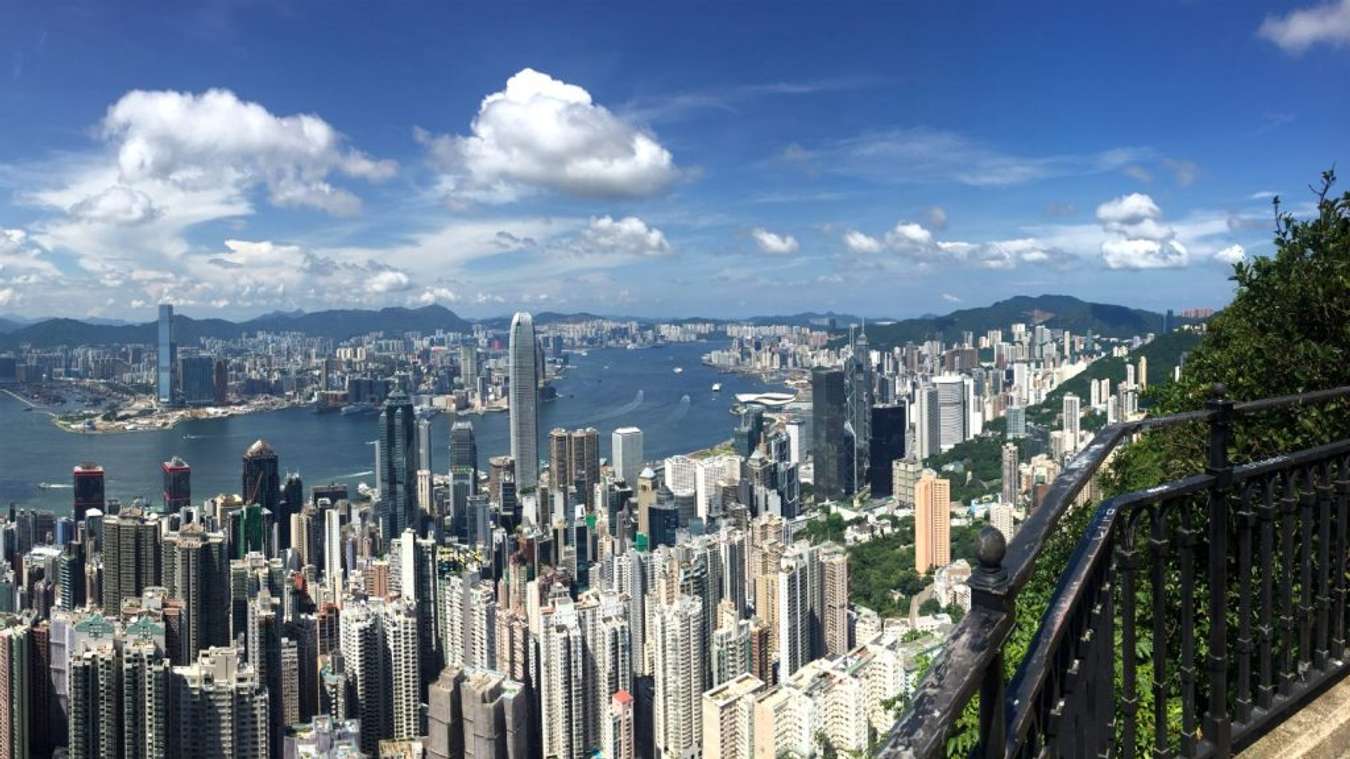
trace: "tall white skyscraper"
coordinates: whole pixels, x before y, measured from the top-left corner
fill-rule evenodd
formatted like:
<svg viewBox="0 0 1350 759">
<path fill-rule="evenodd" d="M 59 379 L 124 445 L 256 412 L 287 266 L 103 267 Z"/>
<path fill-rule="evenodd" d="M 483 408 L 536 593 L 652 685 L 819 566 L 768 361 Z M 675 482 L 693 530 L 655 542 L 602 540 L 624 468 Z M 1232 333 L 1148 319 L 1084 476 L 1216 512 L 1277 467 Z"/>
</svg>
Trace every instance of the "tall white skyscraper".
<svg viewBox="0 0 1350 759">
<path fill-rule="evenodd" d="M 1063 429 L 1066 433 L 1068 450 L 1071 454 L 1077 450 L 1079 442 L 1081 415 L 1080 410 L 1080 399 L 1075 395 L 1071 393 L 1065 395 L 1062 400 Z"/>
<path fill-rule="evenodd" d="M 391 737 L 397 740 L 411 740 L 421 735 L 420 718 L 420 663 L 416 607 L 410 600 L 401 599 L 383 606 L 381 617 L 388 675 L 389 713 L 392 730 Z"/>
<path fill-rule="evenodd" d="M 703 605 L 698 599 L 680 594 L 673 603 L 660 605 L 653 612 L 654 693 L 653 710 L 654 741 L 657 759 L 674 759 L 699 755 L 702 742 L 701 704 L 703 690 L 703 673 L 707 648 L 703 636 Z"/>
<path fill-rule="evenodd" d="M 539 460 L 538 447 L 538 387 L 539 373 L 537 345 L 531 314 L 519 311 L 512 319 L 509 341 L 509 425 L 510 449 L 515 468 L 515 483 L 518 492 L 537 489 Z"/>
<path fill-rule="evenodd" d="M 586 710 L 593 705 L 585 703 L 584 658 L 585 644 L 577 613 L 570 602 L 560 602 L 552 613 L 545 615 L 540 625 L 539 646 L 539 681 L 542 724 L 542 747 L 544 756 L 556 759 L 584 759 L 590 754 L 585 739 Z"/>
<path fill-rule="evenodd" d="M 611 451 L 613 469 L 624 482 L 631 487 L 636 487 L 638 477 L 643 465 L 643 433 L 638 427 L 624 427 L 616 429 L 612 434 Z"/>
<path fill-rule="evenodd" d="M 968 422 L 966 414 L 966 389 L 964 380 L 959 376 L 942 376 L 933 380 L 938 393 L 939 437 L 939 446 L 930 448 L 930 452 L 945 451 L 966 439 L 966 431 Z"/>
<path fill-rule="evenodd" d="M 777 585 L 776 601 L 777 605 L 779 677 L 784 679 L 811 660 L 811 624 L 810 613 L 811 603 L 807 559 L 804 555 L 794 552 L 783 557 L 776 579 Z"/>
</svg>

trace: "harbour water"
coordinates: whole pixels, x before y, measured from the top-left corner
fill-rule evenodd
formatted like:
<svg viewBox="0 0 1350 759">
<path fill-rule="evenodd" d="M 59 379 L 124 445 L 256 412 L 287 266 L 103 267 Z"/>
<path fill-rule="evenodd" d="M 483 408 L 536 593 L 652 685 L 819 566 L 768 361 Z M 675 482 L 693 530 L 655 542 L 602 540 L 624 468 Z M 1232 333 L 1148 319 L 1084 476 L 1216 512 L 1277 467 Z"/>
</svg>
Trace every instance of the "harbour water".
<svg viewBox="0 0 1350 759">
<path fill-rule="evenodd" d="M 308 486 L 330 482 L 374 484 L 374 441 L 378 415 L 317 414 L 302 408 L 183 423 L 171 429 L 93 435 L 69 433 L 56 427 L 41 409 L 26 411 L 24 403 L 0 393 L 0 504 L 37 507 L 63 513 L 71 507 L 71 468 L 82 461 L 93 461 L 105 467 L 108 497 L 128 501 L 138 496 L 157 504 L 162 498 L 160 463 L 177 454 L 191 464 L 193 500 L 240 489 L 241 454 L 255 438 L 266 439 L 278 453 L 282 470 L 299 472 Z M 737 394 L 778 389 L 751 376 L 723 374 L 701 364 L 701 355 L 721 346 L 706 342 L 642 350 L 606 349 L 570 355 L 571 367 L 555 385 L 559 398 L 540 405 L 541 451 L 547 450 L 544 438 L 551 428 L 596 427 L 600 433 L 601 456 L 609 457 L 610 432 L 621 426 L 639 426 L 644 432 L 646 458 L 655 459 L 712 446 L 729 438 L 736 419 L 728 413 Z M 463 416 L 475 425 L 481 468 L 490 456 L 509 453 L 506 413 Z M 454 416 L 441 415 L 433 419 L 432 445 L 436 472 L 447 470 L 449 429 Z M 712 384 L 721 382 L 721 392 L 713 392 Z"/>
</svg>

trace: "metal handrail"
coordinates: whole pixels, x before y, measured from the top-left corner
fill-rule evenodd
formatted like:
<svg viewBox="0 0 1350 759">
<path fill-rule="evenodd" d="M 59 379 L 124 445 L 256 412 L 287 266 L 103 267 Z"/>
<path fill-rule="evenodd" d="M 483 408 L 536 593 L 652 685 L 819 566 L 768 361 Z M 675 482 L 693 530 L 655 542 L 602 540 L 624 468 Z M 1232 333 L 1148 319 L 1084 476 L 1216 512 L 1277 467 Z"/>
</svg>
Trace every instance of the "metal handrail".
<svg viewBox="0 0 1350 759">
<path fill-rule="evenodd" d="M 1113 451 L 1139 433 L 1196 422 L 1210 424 L 1210 459 L 1206 474 L 1113 499 L 1116 505 L 1157 496 L 1159 490 L 1178 486 L 1193 494 L 1231 483 L 1235 474 L 1244 479 L 1255 474 L 1229 464 L 1226 451 L 1234 416 L 1350 397 L 1350 386 L 1239 403 L 1224 400 L 1225 388 L 1216 384 L 1206 409 L 1109 425 L 1101 429 L 1090 443 L 1068 462 L 1040 505 L 1022 526 L 1010 544 L 1004 544 L 1001 534 L 987 526 L 980 535 L 979 565 L 971 577 L 972 610 L 949 636 L 944 653 L 915 691 L 908 710 L 893 727 L 879 754 L 896 757 L 930 757 L 942 755 L 950 731 L 977 690 L 981 693 L 981 755 L 1001 756 L 1014 750 L 1027 719 L 1014 714 L 1010 725 L 1004 712 L 1003 649 L 1012 630 L 1016 595 L 1028 582 L 1051 534 Z M 1024 677 L 1026 661 L 1053 648 L 1062 632 L 1054 631 L 1044 642 L 1046 651 L 1038 650 L 1051 609 L 1042 620 L 1042 629 L 1014 679 L 1014 706 L 1040 686 Z M 1092 554 L 1092 535 L 1084 537 L 1070 564 L 1083 576 L 1101 558 Z M 1073 604 L 1057 592 L 1056 601 Z M 1059 587 L 1062 592 L 1070 579 L 1067 575 Z M 1254 467 L 1279 465 L 1264 461 Z M 1114 529 L 1114 521 L 1107 522 L 1106 530 Z"/>
</svg>

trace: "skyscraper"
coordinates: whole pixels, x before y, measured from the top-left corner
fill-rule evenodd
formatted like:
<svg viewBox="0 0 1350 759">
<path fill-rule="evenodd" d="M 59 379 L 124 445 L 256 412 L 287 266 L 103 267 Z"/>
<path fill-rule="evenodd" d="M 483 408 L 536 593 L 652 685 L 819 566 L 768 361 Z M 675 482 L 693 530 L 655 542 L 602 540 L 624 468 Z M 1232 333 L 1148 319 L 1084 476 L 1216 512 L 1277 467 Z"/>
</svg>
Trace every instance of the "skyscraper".
<svg viewBox="0 0 1350 759">
<path fill-rule="evenodd" d="M 181 757 L 259 757 L 268 755 L 269 737 L 268 694 L 256 671 L 246 663 L 242 663 L 235 647 L 207 649 L 193 665 L 173 668 L 170 677 L 170 710 L 176 717 L 169 727 L 170 756 Z"/>
<path fill-rule="evenodd" d="M 84 462 L 73 468 L 73 515 L 77 521 L 82 521 L 87 511 L 92 509 L 105 510 L 105 486 L 104 469 L 100 466 L 91 462 Z"/>
<path fill-rule="evenodd" d="M 1081 417 L 1080 406 L 1080 399 L 1074 394 L 1070 393 L 1063 396 L 1062 401 L 1062 416 L 1063 428 L 1067 442 L 1068 450 L 1071 454 L 1077 450 L 1079 441 Z"/>
<path fill-rule="evenodd" d="M 31 627 L 10 614 L 0 617 L 0 660 L 0 694 L 5 708 L 0 709 L 0 756 L 25 759 L 30 755 L 30 712 L 35 706 L 32 702 L 32 676 L 31 667 L 33 639 Z"/>
<path fill-rule="evenodd" d="M 177 347 L 174 339 L 173 316 L 173 305 L 162 303 L 159 307 L 158 324 L 157 359 L 157 401 L 162 406 L 171 406 L 174 402 L 174 378 L 177 359 Z"/>
<path fill-rule="evenodd" d="M 811 604 L 808 561 L 813 557 L 797 552 L 784 555 L 776 576 L 777 590 L 775 599 L 777 608 L 779 677 L 785 679 L 812 659 L 811 642 L 812 637 L 810 608 Z"/>
<path fill-rule="evenodd" d="M 869 481 L 872 497 L 884 497 L 892 494 L 892 470 L 894 461 L 906 457 L 906 441 L 908 429 L 907 410 L 905 405 L 874 406 L 871 411 L 871 437 L 869 463 Z"/>
<path fill-rule="evenodd" d="M 163 462 L 162 467 L 164 485 L 163 494 L 164 512 L 169 513 L 177 512 L 180 508 L 190 505 L 191 501 L 190 476 L 191 472 L 189 465 L 182 459 L 176 456 L 167 461 Z"/>
<path fill-rule="evenodd" d="M 599 461 L 598 432 L 595 428 L 576 429 L 570 433 L 570 444 L 569 448 L 570 458 L 569 470 L 571 475 L 571 484 L 577 486 L 579 499 L 585 503 L 590 503 L 595 485 L 599 480 Z"/>
<path fill-rule="evenodd" d="M 1017 504 L 1017 497 L 1020 490 L 1019 473 L 1019 451 L 1016 443 L 1008 442 L 1003 445 L 1001 459 L 1002 479 L 1001 496 L 1003 503 L 1013 505 Z"/>
<path fill-rule="evenodd" d="M 381 476 L 380 508 L 381 526 L 387 539 L 393 538 L 409 527 L 416 529 L 419 524 L 416 487 L 417 456 L 416 419 L 412 402 L 401 387 L 396 387 L 387 398 L 379 420 L 379 456 L 378 463 Z"/>
<path fill-rule="evenodd" d="M 967 422 L 965 381 L 959 376 L 942 376 L 935 378 L 934 383 L 937 390 L 939 439 L 937 447 L 931 448 L 930 453 L 948 450 L 966 439 Z"/>
<path fill-rule="evenodd" d="M 111 617 L 120 615 L 122 602 L 127 599 L 138 598 L 146 587 L 159 584 L 160 539 L 158 521 L 137 506 L 123 507 L 118 514 L 105 518 L 103 528 L 104 537 L 103 548 L 104 573 L 102 603 L 103 612 Z"/>
<path fill-rule="evenodd" d="M 636 487 L 638 477 L 643 465 L 643 433 L 638 427 L 624 427 L 613 430 L 611 442 L 611 454 L 613 470 L 629 487 Z"/>
<path fill-rule="evenodd" d="M 585 738 L 585 711 L 589 707 L 584 698 L 585 644 L 577 615 L 572 602 L 564 600 L 557 603 L 553 612 L 544 617 L 539 638 L 539 683 L 542 725 L 543 755 L 557 759 L 584 759 L 589 753 Z"/>
<path fill-rule="evenodd" d="M 950 561 L 950 481 L 937 477 L 933 470 L 924 470 L 915 486 L 915 552 L 916 572 L 925 574 L 930 568 L 946 566 Z"/>
<path fill-rule="evenodd" d="M 853 473 L 851 458 L 853 444 L 851 436 L 846 429 L 848 406 L 844 371 L 838 369 L 818 367 L 812 371 L 812 415 L 813 429 L 814 485 L 817 498 L 835 500 L 850 495 Z"/>
<path fill-rule="evenodd" d="M 705 684 L 703 678 L 707 648 L 703 633 L 703 605 L 698 599 L 681 594 L 671 604 L 661 604 L 654 609 L 652 618 L 654 683 L 653 714 L 653 734 L 656 758 L 663 759 L 696 756 L 702 747 L 702 727 L 701 702 Z"/>
<path fill-rule="evenodd" d="M 872 429 L 873 382 L 868 343 L 863 326 L 852 344 L 852 353 L 846 365 L 847 387 L 848 424 L 852 432 L 853 439 L 851 492 L 859 492 L 868 484 Z"/>
<path fill-rule="evenodd" d="M 452 423 L 450 435 L 450 471 L 452 531 L 462 539 L 467 539 L 471 536 L 470 500 L 477 492 L 478 469 L 477 462 L 478 455 L 474 430 L 471 422 L 465 420 Z"/>
<path fill-rule="evenodd" d="M 509 342 L 509 432 L 511 456 L 515 463 L 515 483 L 519 493 L 533 491 L 538 485 L 538 421 L 537 416 L 539 371 L 537 345 L 531 315 L 525 312 L 517 312 L 512 319 Z"/>
<path fill-rule="evenodd" d="M 245 451 L 242 461 L 242 475 L 241 496 L 245 504 L 258 504 L 276 515 L 281 494 L 281 486 L 277 453 L 264 441 L 259 439 Z"/>
<path fill-rule="evenodd" d="M 847 553 L 838 544 L 828 544 L 821 548 L 818 557 L 821 573 L 822 636 L 825 656 L 835 658 L 845 655 L 850 649 L 848 614 L 849 584 L 849 566 Z"/>
</svg>

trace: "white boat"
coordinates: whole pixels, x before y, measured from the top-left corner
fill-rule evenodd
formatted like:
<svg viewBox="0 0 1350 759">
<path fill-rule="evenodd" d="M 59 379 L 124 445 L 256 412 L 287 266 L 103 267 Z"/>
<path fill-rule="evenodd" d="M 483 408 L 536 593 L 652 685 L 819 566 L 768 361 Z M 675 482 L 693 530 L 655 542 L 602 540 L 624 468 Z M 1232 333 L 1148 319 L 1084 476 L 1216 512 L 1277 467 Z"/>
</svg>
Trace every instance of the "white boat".
<svg viewBox="0 0 1350 759">
<path fill-rule="evenodd" d="M 682 367 L 675 367 L 672 371 L 676 374 L 680 374 L 684 371 Z"/>
<path fill-rule="evenodd" d="M 720 392 L 722 388 L 721 383 L 714 383 L 712 386 L 712 392 Z"/>
</svg>

